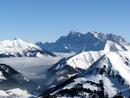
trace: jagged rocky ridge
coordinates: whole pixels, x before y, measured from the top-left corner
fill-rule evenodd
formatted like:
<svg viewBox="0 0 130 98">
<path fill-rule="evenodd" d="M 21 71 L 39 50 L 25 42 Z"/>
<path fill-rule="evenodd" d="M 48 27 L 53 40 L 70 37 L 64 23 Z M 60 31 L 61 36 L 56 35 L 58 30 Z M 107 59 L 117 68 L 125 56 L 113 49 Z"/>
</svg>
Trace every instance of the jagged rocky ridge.
<svg viewBox="0 0 130 98">
<path fill-rule="evenodd" d="M 109 34 L 94 32 L 89 32 L 85 34 L 83 34 L 79 32 L 71 31 L 67 36 L 63 36 L 59 38 L 56 42 L 47 43 L 37 42 L 36 45 L 37 45 L 44 49 L 55 52 L 74 52 L 78 53 L 82 51 L 95 51 L 104 50 L 106 46 L 106 45 L 110 45 L 110 46 L 106 48 L 109 50 L 118 50 L 119 47 L 121 48 L 119 50 L 128 50 L 130 49 L 130 45 L 125 39 L 120 36 L 115 35 L 113 34 Z"/>
</svg>

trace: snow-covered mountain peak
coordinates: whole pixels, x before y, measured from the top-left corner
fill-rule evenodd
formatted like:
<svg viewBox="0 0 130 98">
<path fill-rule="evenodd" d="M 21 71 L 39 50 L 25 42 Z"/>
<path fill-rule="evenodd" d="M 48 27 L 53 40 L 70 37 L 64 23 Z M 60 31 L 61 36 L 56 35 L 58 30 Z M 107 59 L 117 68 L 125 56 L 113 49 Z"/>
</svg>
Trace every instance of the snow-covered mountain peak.
<svg viewBox="0 0 130 98">
<path fill-rule="evenodd" d="M 28 47 L 31 46 L 36 47 L 38 46 L 36 46 L 32 43 L 30 43 L 26 42 L 19 38 L 15 39 L 11 42 L 13 42 L 17 45 L 26 46 L 28 45 Z"/>
<path fill-rule="evenodd" d="M 14 40 L 20 41 L 24 41 L 20 38 L 14 38 Z"/>
<path fill-rule="evenodd" d="M 7 47 L 5 46 L 12 48 L 10 47 L 15 47 L 20 48 L 23 49 L 21 48 L 26 49 L 30 47 L 37 47 L 37 48 L 39 47 L 35 45 L 31 43 L 26 42 L 19 38 L 17 39 L 12 40 L 8 40 L 0 41 L 1 48 L 3 46 Z M 19 46 L 20 46 L 21 47 L 19 47 Z M 39 48 L 39 49 L 40 49 L 41 48 Z"/>
<path fill-rule="evenodd" d="M 24 56 L 28 56 L 26 57 L 31 56 L 35 57 L 40 56 L 40 57 L 46 55 L 44 54 L 49 55 L 49 52 L 46 53 L 45 51 L 38 46 L 32 43 L 29 43 L 24 41 L 19 38 L 18 39 L 10 40 L 8 40 L 0 41 L 0 57 L 8 57 L 12 56 L 10 57 L 21 56 L 19 57 Z"/>
<path fill-rule="evenodd" d="M 0 51 L 2 52 L 6 51 L 6 52 L 10 51 L 11 52 L 21 52 L 29 50 L 31 48 L 36 48 L 40 49 L 41 48 L 37 48 L 39 47 L 35 45 L 30 43 L 24 42 L 24 41 L 20 39 L 15 39 L 17 40 L 11 40 L 13 41 L 8 40 L 0 41 L 0 49 L 1 47 Z"/>
</svg>

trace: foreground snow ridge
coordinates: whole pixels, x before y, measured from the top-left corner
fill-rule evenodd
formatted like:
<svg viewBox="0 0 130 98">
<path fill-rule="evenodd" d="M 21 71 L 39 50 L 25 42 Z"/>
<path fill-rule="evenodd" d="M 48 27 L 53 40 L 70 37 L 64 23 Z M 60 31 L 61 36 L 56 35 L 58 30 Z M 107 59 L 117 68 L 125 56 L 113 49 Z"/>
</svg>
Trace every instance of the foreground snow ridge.
<svg viewBox="0 0 130 98">
<path fill-rule="evenodd" d="M 72 77 L 71 78 L 57 86 L 52 88 L 48 90 L 43 93 L 43 96 L 52 97 L 68 98 L 69 97 L 83 97 L 90 98 L 94 95 L 95 96 L 94 98 L 103 98 L 112 98 L 115 96 L 122 96 L 125 98 L 126 98 L 130 97 L 130 77 L 129 79 L 130 73 L 130 52 L 128 51 L 112 51 L 108 52 L 104 51 L 94 51 L 89 52 L 83 52 L 79 54 L 74 56 L 66 61 L 68 66 L 68 64 L 75 69 L 84 69 L 84 71 L 80 71 L 82 72 Z"/>
</svg>

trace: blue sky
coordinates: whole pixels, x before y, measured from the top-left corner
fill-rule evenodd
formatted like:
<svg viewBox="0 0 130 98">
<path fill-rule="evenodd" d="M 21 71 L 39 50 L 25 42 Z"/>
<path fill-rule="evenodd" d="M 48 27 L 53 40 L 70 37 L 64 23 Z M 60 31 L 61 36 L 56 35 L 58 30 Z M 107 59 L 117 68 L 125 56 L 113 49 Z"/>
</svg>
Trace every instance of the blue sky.
<svg viewBox="0 0 130 98">
<path fill-rule="evenodd" d="M 125 37 L 130 43 L 130 0 L 0 0 L 0 40 L 7 39 L 12 39 L 16 37 L 22 38 L 22 39 L 33 42 L 38 41 L 44 41 L 42 42 L 49 41 L 54 41 L 62 35 L 66 35 L 70 31 L 72 30 L 81 32 L 85 33 L 89 31 L 92 31 L 112 33 Z"/>
</svg>

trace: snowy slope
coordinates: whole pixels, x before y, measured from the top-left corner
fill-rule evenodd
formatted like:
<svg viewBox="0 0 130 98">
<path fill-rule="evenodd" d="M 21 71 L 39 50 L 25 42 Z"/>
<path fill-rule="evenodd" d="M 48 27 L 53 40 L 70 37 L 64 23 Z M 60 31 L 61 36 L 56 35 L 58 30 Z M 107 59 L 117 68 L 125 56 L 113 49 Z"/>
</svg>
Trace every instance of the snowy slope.
<svg viewBox="0 0 130 98">
<path fill-rule="evenodd" d="M 37 85 L 32 81 L 27 78 L 17 71 L 8 65 L 4 64 L 0 64 L 0 98 L 27 98 L 28 95 L 28 97 L 31 96 L 32 93 L 36 92 Z M 24 97 L 25 96 L 27 97 Z"/>
<path fill-rule="evenodd" d="M 55 64 L 55 68 L 53 65 L 54 68 L 58 70 L 61 69 L 66 66 L 69 66 L 75 69 L 77 69 L 75 68 L 79 69 L 77 68 L 85 70 L 89 68 L 94 62 L 106 53 L 108 52 L 106 51 L 91 51 L 85 52 L 86 51 L 82 52 L 73 56 L 70 57 L 66 59 L 63 60 L 65 61 L 61 60 L 63 62 L 57 62 L 59 63 Z"/>
<path fill-rule="evenodd" d="M 104 55 L 104 51 L 97 51 L 99 52 L 95 51 L 91 51 L 87 52 L 82 52 L 78 54 L 67 60 L 67 65 L 69 65 L 73 67 L 73 68 L 77 68 L 86 69 L 92 65 L 95 61 L 103 55 Z"/>
<path fill-rule="evenodd" d="M 75 69 L 78 68 L 83 69 L 85 70 L 89 67 L 98 59 L 105 54 L 109 52 L 113 51 L 117 52 L 115 51 L 125 51 L 126 49 L 120 45 L 116 43 L 115 43 L 112 41 L 109 40 L 107 41 L 106 42 L 104 49 L 100 51 L 83 51 L 80 53 L 74 55 L 68 58 L 63 62 L 62 63 L 58 63 L 55 65 L 55 69 L 63 69 L 62 66 L 63 68 L 66 64 L 66 66 L 68 65 Z"/>
<path fill-rule="evenodd" d="M 47 82 L 42 85 L 47 86 L 43 88 L 46 88 L 51 87 L 63 82 L 64 81 L 65 81 L 76 74 L 80 73 L 85 70 L 89 68 L 95 61 L 103 55 L 104 55 L 104 51 L 92 51 L 88 52 L 82 52 L 73 56 L 66 58 L 64 58 L 60 60 L 55 64 L 51 66 L 48 70 L 46 74 L 49 75 L 47 76 L 51 78 L 46 79 Z"/>
<path fill-rule="evenodd" d="M 20 89 L 21 88 L 17 88 L 9 90 L 6 91 L 0 90 L 0 98 L 27 98 L 34 97 L 34 95 L 31 95 L 28 91 Z"/>
<path fill-rule="evenodd" d="M 106 53 L 93 63 L 87 70 L 72 77 L 66 81 L 50 89 L 49 89 L 42 94 L 42 96 L 59 96 L 60 98 L 65 97 L 70 97 L 75 96 L 80 97 L 84 97 L 88 98 L 91 96 L 98 98 L 105 97 L 109 97 L 111 98 L 117 95 L 119 96 L 120 95 L 126 98 L 128 98 L 130 95 L 130 77 L 129 79 L 130 73 L 130 52 L 122 51 L 118 51 L 116 52 L 110 52 Z"/>
<path fill-rule="evenodd" d="M 128 50 L 126 48 L 120 45 L 109 40 L 107 41 L 106 42 L 104 49 L 104 50 L 108 52 L 111 51 L 121 51 Z"/>
<path fill-rule="evenodd" d="M 32 57 L 41 57 L 47 55 L 51 55 L 48 53 L 44 52 L 41 48 L 34 44 L 30 43 L 28 43 L 20 39 L 16 39 L 11 41 L 9 40 L 0 41 L 0 57 L 13 57 L 18 56 L 19 57 L 23 56 Z"/>
<path fill-rule="evenodd" d="M 78 53 L 82 51 L 97 51 L 104 50 L 104 49 L 106 45 L 106 44 L 110 44 L 110 40 L 115 46 L 116 44 L 116 48 L 117 50 L 120 47 L 122 51 L 123 50 L 128 50 L 128 47 L 130 47 L 130 45 L 125 39 L 120 36 L 114 35 L 115 34 L 110 34 L 94 32 L 89 32 L 85 34 L 79 33 L 81 32 L 72 31 L 66 36 L 61 36 L 56 42 L 48 43 L 37 42 L 36 44 L 42 48 L 50 51 L 57 52 L 74 52 Z M 106 47 L 110 50 L 111 50 L 111 44 L 110 47 Z M 119 46 L 118 48 L 117 47 L 118 46 Z"/>
</svg>

